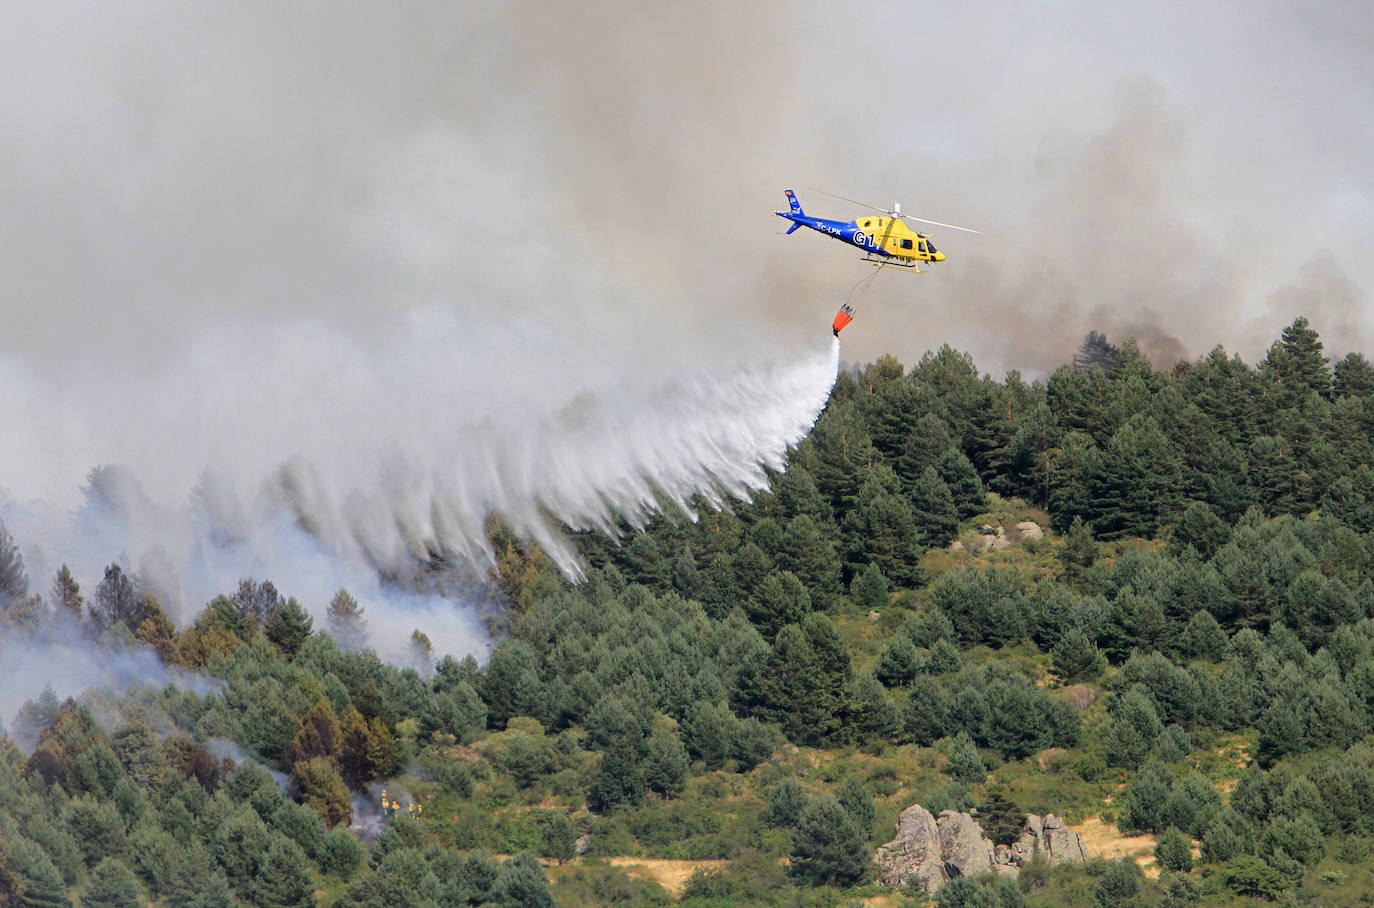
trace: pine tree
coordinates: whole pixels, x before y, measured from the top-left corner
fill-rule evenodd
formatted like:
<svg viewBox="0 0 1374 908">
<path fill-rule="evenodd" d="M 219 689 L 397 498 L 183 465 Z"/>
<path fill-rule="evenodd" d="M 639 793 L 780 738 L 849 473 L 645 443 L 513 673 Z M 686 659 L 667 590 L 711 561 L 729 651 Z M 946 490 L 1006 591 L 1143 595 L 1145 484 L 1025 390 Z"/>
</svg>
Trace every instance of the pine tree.
<svg viewBox="0 0 1374 908">
<path fill-rule="evenodd" d="M 788 776 L 767 790 L 766 797 L 766 807 L 763 817 L 764 822 L 771 826 L 784 827 L 795 827 L 800 820 L 809 802 L 802 784 L 794 777 Z"/>
<path fill-rule="evenodd" d="M 2 522 L 0 522 L 0 611 L 8 610 L 11 603 L 26 596 L 28 591 L 28 582 L 23 560 L 16 544 Z"/>
<path fill-rule="evenodd" d="M 293 659 L 310 635 L 314 620 L 294 598 L 291 598 L 273 611 L 264 628 L 265 636 L 289 659 Z"/>
<path fill-rule="evenodd" d="M 597 773 L 588 790 L 588 807 L 598 813 L 607 814 L 621 806 L 637 804 L 642 799 L 647 788 L 643 764 L 635 751 L 613 748 L 603 752 Z"/>
<path fill-rule="evenodd" d="M 910 684 L 923 667 L 923 663 L 914 644 L 906 634 L 900 633 L 892 638 L 880 656 L 874 670 L 875 676 L 885 685 L 890 687 Z"/>
<path fill-rule="evenodd" d="M 314 886 L 309 867 L 309 860 L 298 844 L 278 834 L 273 840 L 261 862 L 256 876 L 250 888 L 250 900 L 261 908 L 307 908 L 314 905 Z"/>
<path fill-rule="evenodd" d="M 329 827 L 348 823 L 352 817 L 352 805 L 348 790 L 333 763 L 326 757 L 317 757 L 298 761 L 293 766 L 290 777 L 292 790 L 298 802 L 312 808 Z"/>
<path fill-rule="evenodd" d="M 1315 391 L 1324 395 L 1329 393 L 1331 386 L 1331 377 L 1323 351 L 1323 346 L 1316 331 L 1311 329 L 1307 319 L 1300 316 L 1281 332 L 1281 343 L 1287 359 L 1287 374 L 1282 377 L 1296 389 L 1301 389 L 1294 397 L 1305 397 L 1307 391 Z"/>
<path fill-rule="evenodd" d="M 94 867 L 82 902 L 83 908 L 138 908 L 144 903 L 139 893 L 137 879 L 127 863 L 116 857 L 107 857 Z"/>
<path fill-rule="evenodd" d="M 1332 390 L 1335 397 L 1365 397 L 1374 391 L 1374 367 L 1362 353 L 1352 352 L 1335 363 Z"/>
<path fill-rule="evenodd" d="M 888 604 L 890 585 L 880 566 L 875 562 L 870 562 L 863 570 L 855 573 L 850 589 L 851 595 L 857 605 L 866 609 L 876 609 Z"/>
<path fill-rule="evenodd" d="M 1160 866 L 1169 871 L 1188 872 L 1192 867 L 1191 843 L 1185 834 L 1175 826 L 1169 826 L 1161 836 L 1155 848 L 1155 856 Z"/>
<path fill-rule="evenodd" d="M 911 741 L 919 746 L 929 746 L 945 735 L 949 728 L 947 720 L 950 704 L 950 694 L 940 682 L 928 676 L 919 676 L 913 681 L 909 691 L 903 717 L 904 732 Z"/>
<path fill-rule="evenodd" d="M 973 465 L 965 454 L 956 447 L 949 447 L 937 466 L 937 471 L 950 492 L 959 518 L 966 519 L 984 511 L 987 506 L 986 491 L 982 481 Z"/>
<path fill-rule="evenodd" d="M 140 622 L 140 599 L 131 580 L 118 563 L 111 563 L 105 570 L 103 579 L 97 587 L 90 607 L 92 617 L 100 628 L 108 630 L 113 628 L 116 623 L 123 623 L 132 631 Z"/>
<path fill-rule="evenodd" d="M 555 860 L 561 865 L 572 859 L 576 852 L 577 829 L 565 810 L 544 810 L 539 812 L 538 818 L 540 837 L 540 857 Z"/>
<path fill-rule="evenodd" d="M 555 908 L 555 902 L 550 892 L 547 875 L 536 857 L 527 851 L 522 853 L 504 863 L 492 888 L 491 904 L 500 908 Z"/>
<path fill-rule="evenodd" d="M 954 780 L 968 784 L 977 784 L 986 780 L 986 768 L 968 732 L 961 730 L 954 739 L 950 747 L 948 771 Z"/>
<path fill-rule="evenodd" d="M 865 784 L 857 777 L 850 775 L 844 780 L 836 791 L 836 798 L 851 820 L 866 840 L 871 834 L 876 817 L 876 806 L 872 795 Z"/>
<path fill-rule="evenodd" d="M 812 607 L 811 597 L 797 576 L 788 571 L 771 571 L 759 584 L 754 596 L 748 602 L 749 617 L 764 635 L 770 637 L 774 636 L 780 628 L 787 624 L 799 623 Z"/>
<path fill-rule="evenodd" d="M 425 675 L 431 674 L 434 668 L 433 647 L 429 637 L 416 628 L 412 633 L 410 640 L 410 650 L 412 661 L 416 669 Z"/>
<path fill-rule="evenodd" d="M 360 648 L 366 645 L 368 639 L 366 622 L 363 616 L 364 610 L 346 589 L 341 588 L 332 599 L 328 608 L 327 617 L 328 631 L 342 650 L 348 651 Z"/>
<path fill-rule="evenodd" d="M 911 494 L 911 498 L 914 522 L 924 541 L 929 545 L 937 547 L 947 546 L 957 532 L 959 515 L 949 488 L 933 467 L 927 467 L 917 480 Z"/>
<path fill-rule="evenodd" d="M 21 835 L 9 839 L 0 845 L 0 858 L 22 894 L 22 900 L 14 904 L 41 908 L 70 908 L 71 903 L 66 895 L 63 880 L 47 853 L 39 845 Z"/>
<path fill-rule="evenodd" d="M 1107 661 L 1096 645 L 1081 627 L 1073 627 L 1066 632 L 1052 650 L 1053 671 L 1064 683 L 1095 679 L 1106 667 Z"/>
<path fill-rule="evenodd" d="M 1104 908 L 1117 908 L 1131 903 L 1140 890 L 1142 871 L 1132 858 L 1123 858 L 1110 863 L 1100 877 L 1094 893 L 1097 902 Z"/>
<path fill-rule="evenodd" d="M 81 595 L 79 585 L 69 570 L 68 566 L 64 563 L 55 576 L 51 596 L 53 602 L 59 613 L 67 615 L 79 623 L 82 617 L 84 606 L 84 600 Z"/>
<path fill-rule="evenodd" d="M 236 611 L 251 631 L 264 627 L 272 615 L 282 607 L 283 599 L 270 581 L 257 582 L 251 578 L 241 580 L 238 588 L 231 600 Z"/>
<path fill-rule="evenodd" d="M 1163 827 L 1163 810 L 1174 785 L 1174 779 L 1168 768 L 1156 760 L 1151 760 L 1135 775 L 1121 815 L 1120 826 L 1125 832 L 1158 831 Z"/>
<path fill-rule="evenodd" d="M 647 752 L 644 765 L 645 787 L 666 797 L 676 796 L 681 790 L 686 779 L 690 761 L 686 750 L 675 729 L 668 727 L 656 727 L 646 742 Z"/>
<path fill-rule="evenodd" d="M 1131 769 L 1141 766 L 1163 728 L 1153 699 L 1143 685 L 1134 685 L 1112 703 L 1109 710 L 1110 718 L 1106 739 L 1108 762 L 1112 765 L 1121 766 Z"/>
<path fill-rule="evenodd" d="M 1095 368 L 1110 374 L 1116 367 L 1122 352 L 1111 343 L 1103 333 L 1093 330 L 1087 335 L 1072 359 L 1073 369 L 1083 373 Z"/>
<path fill-rule="evenodd" d="M 867 871 L 869 858 L 866 837 L 835 798 L 829 795 L 822 795 L 809 804 L 793 832 L 789 874 L 803 884 L 818 885 L 833 883 L 848 885 L 859 881 Z"/>
</svg>

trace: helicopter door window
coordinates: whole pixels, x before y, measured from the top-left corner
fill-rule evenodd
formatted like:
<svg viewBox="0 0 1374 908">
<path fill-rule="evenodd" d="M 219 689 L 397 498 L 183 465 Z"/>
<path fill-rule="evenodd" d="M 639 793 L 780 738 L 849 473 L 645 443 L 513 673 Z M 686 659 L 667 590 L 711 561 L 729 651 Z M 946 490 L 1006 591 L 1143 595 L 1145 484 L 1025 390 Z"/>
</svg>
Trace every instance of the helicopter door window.
<svg viewBox="0 0 1374 908">
<path fill-rule="evenodd" d="M 919 244 L 919 251 L 923 252 L 927 252 L 927 242 L 923 240 Z"/>
<path fill-rule="evenodd" d="M 901 248 L 905 250 L 909 250 L 913 248 L 912 240 L 903 238 L 901 241 Z"/>
</svg>

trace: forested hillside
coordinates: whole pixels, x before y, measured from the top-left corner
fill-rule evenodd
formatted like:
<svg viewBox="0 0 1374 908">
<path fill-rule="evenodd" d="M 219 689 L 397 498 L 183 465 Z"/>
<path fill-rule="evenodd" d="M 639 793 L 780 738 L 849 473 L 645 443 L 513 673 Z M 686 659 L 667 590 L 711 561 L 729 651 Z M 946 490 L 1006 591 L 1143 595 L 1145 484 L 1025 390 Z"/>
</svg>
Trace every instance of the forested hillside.
<svg viewBox="0 0 1374 908">
<path fill-rule="evenodd" d="M 976 808 L 995 842 L 1014 840 L 1025 812 L 1050 813 L 1144 838 L 1151 862 L 1105 855 L 1085 866 L 1027 866 L 1015 880 L 955 880 L 939 892 L 938 905 L 1369 903 L 1374 885 L 1374 367 L 1359 353 L 1329 362 L 1317 333 L 1298 318 L 1255 366 L 1218 348 L 1196 361 L 1156 372 L 1129 340 L 1117 349 L 1098 334 L 1045 382 L 980 375 L 970 358 L 945 346 L 908 369 L 889 358 L 840 375 L 829 405 L 767 494 L 724 510 L 694 501 L 695 516 L 670 507 L 648 527 L 574 534 L 587 567 L 585 582 L 569 583 L 537 549 L 490 521 L 508 625 L 485 663 L 435 653 L 417 630 L 412 668 L 383 664 L 366 646 L 366 611 L 347 592 L 311 606 L 325 627 L 263 577 L 242 583 L 180 630 L 116 563 L 88 596 L 66 570 L 44 583 L 26 576 L 17 542 L 0 533 L 0 603 L 11 635 L 86 637 L 105 652 L 145 646 L 201 683 L 26 703 L 0 746 L 0 900 L 26 905 L 605 905 L 844 905 L 857 898 L 918 899 L 877 885 L 870 858 L 905 806 Z M 668 889 L 621 859 L 691 862 L 685 886 Z M 395 808 L 379 811 L 382 785 Z"/>
</svg>

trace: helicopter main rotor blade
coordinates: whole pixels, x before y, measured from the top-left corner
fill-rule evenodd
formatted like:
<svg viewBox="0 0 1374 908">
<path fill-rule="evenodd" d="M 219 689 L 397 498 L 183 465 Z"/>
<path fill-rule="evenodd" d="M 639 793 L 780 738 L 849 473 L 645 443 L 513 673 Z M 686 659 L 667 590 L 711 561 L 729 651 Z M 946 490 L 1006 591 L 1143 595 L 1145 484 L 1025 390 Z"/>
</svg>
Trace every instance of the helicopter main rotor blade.
<svg viewBox="0 0 1374 908">
<path fill-rule="evenodd" d="M 807 191 L 816 192 L 833 198 L 855 204 L 905 220 L 909 220 L 962 231 L 982 235 L 982 231 L 971 228 L 926 219 L 903 213 L 898 209 L 890 209 L 872 205 L 868 203 L 831 193 L 820 189 L 811 188 Z"/>
<path fill-rule="evenodd" d="M 835 199 L 844 201 L 884 213 L 894 213 L 889 209 L 883 208 L 864 202 L 835 194 L 822 190 L 812 188 L 807 191 L 816 192 L 828 196 Z"/>
<path fill-rule="evenodd" d="M 928 224 L 972 233 L 982 235 L 982 231 L 971 228 L 930 220 L 909 215 L 904 215 L 898 214 L 897 217 L 901 217 L 905 220 L 913 220 Z"/>
</svg>

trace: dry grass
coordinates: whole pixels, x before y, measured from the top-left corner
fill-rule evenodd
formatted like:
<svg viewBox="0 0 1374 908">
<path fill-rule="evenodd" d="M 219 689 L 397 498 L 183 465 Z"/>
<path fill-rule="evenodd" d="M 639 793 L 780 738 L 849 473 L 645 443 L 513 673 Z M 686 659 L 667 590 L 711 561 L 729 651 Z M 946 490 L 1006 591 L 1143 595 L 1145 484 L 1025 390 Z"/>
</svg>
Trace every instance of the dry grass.
<svg viewBox="0 0 1374 908">
<path fill-rule="evenodd" d="M 651 880 L 658 883 L 675 898 L 680 896 L 693 872 L 698 869 L 714 870 L 727 866 L 730 862 L 726 860 L 684 860 L 650 859 L 631 857 L 612 857 L 607 860 L 611 865 L 621 869 L 628 875 L 635 878 Z"/>
<path fill-rule="evenodd" d="M 1096 815 L 1068 827 L 1079 834 L 1090 859 L 1101 858 L 1112 860 L 1129 857 L 1136 861 L 1148 876 L 1153 878 L 1158 875 L 1158 868 L 1155 863 L 1154 850 L 1158 837 L 1149 834 L 1123 835 L 1114 823 L 1108 824 Z"/>
</svg>

